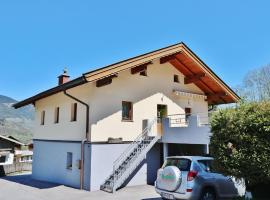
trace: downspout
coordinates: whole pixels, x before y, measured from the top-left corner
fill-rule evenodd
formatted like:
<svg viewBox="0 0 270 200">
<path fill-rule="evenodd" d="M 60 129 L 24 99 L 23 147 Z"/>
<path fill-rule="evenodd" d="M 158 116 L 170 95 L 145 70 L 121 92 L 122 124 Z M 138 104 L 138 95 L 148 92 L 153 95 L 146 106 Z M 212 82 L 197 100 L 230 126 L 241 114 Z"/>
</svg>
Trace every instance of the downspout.
<svg viewBox="0 0 270 200">
<path fill-rule="evenodd" d="M 89 131 L 89 105 L 86 103 L 71 95 L 66 92 L 66 90 L 64 90 L 64 94 L 70 98 L 78 102 L 86 107 L 86 131 L 85 140 L 84 138 L 81 142 L 81 160 L 80 177 L 80 187 L 81 191 L 83 189 L 84 181 L 84 153 L 85 155 L 84 148 L 84 144 L 88 141 L 89 141 L 90 136 Z"/>
</svg>

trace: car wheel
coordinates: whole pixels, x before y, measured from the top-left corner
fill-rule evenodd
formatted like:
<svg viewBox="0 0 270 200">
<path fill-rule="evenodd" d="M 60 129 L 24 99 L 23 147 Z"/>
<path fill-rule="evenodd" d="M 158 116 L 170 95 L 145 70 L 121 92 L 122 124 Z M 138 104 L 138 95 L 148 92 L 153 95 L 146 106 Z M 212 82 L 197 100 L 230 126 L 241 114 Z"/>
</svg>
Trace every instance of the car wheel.
<svg viewBox="0 0 270 200">
<path fill-rule="evenodd" d="M 216 196 L 215 192 L 211 189 L 205 189 L 202 193 L 200 199 L 201 200 L 216 200 Z"/>
</svg>

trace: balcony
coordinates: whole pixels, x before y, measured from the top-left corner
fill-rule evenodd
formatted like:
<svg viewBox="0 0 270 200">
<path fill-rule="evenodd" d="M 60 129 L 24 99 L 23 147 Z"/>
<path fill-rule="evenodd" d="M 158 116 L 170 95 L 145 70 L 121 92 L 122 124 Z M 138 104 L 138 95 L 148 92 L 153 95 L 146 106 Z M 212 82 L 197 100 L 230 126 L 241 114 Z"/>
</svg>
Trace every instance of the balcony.
<svg viewBox="0 0 270 200">
<path fill-rule="evenodd" d="M 188 115 L 182 114 L 170 115 L 163 119 L 162 122 L 162 137 L 161 141 L 164 143 L 171 143 L 194 144 L 209 144 L 211 132 L 210 134 L 210 131 L 208 113 L 199 113 L 201 114 L 193 115 Z"/>
</svg>

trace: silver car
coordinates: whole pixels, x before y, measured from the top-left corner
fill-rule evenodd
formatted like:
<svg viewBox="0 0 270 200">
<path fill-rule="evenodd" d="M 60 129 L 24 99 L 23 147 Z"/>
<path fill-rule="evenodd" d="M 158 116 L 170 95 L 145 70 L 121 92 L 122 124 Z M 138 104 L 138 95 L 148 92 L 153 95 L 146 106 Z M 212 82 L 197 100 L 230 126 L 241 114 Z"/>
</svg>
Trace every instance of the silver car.
<svg viewBox="0 0 270 200">
<path fill-rule="evenodd" d="M 175 156 L 173 157 L 168 157 L 163 165 L 161 169 L 158 170 L 157 179 L 155 185 L 156 192 L 160 194 L 163 199 L 176 199 L 199 200 L 216 200 L 226 198 L 232 198 L 238 196 L 238 192 L 232 179 L 221 174 L 214 172 L 211 168 L 211 164 L 214 159 L 210 157 L 192 156 Z"/>
</svg>

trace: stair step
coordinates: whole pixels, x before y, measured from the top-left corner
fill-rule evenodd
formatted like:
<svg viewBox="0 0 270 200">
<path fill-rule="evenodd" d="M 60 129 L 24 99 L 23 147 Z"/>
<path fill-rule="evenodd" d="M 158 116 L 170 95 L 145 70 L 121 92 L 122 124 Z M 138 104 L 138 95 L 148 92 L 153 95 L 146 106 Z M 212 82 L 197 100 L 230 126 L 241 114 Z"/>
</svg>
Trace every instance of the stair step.
<svg viewBox="0 0 270 200">
<path fill-rule="evenodd" d="M 129 150 L 128 149 L 129 153 L 126 153 L 126 157 L 123 159 L 122 163 L 119 163 L 113 172 L 104 183 L 104 184 L 100 186 L 100 189 L 107 192 L 114 192 L 117 188 L 121 186 L 121 185 L 126 179 L 133 171 L 136 168 L 143 158 L 141 155 L 142 155 L 142 153 L 146 155 L 146 154 L 155 143 L 158 139 L 158 135 L 157 137 L 152 136 L 148 136 L 147 133 L 143 133 L 140 138 L 139 138 L 131 144 L 134 146 L 132 147 L 131 151 Z M 154 142 L 152 141 L 156 138 Z M 151 145 L 150 147 L 149 149 L 149 145 Z"/>
<path fill-rule="evenodd" d="M 111 187 L 102 187 L 101 185 L 100 189 L 103 191 L 111 193 L 113 192 L 113 188 Z"/>
</svg>

